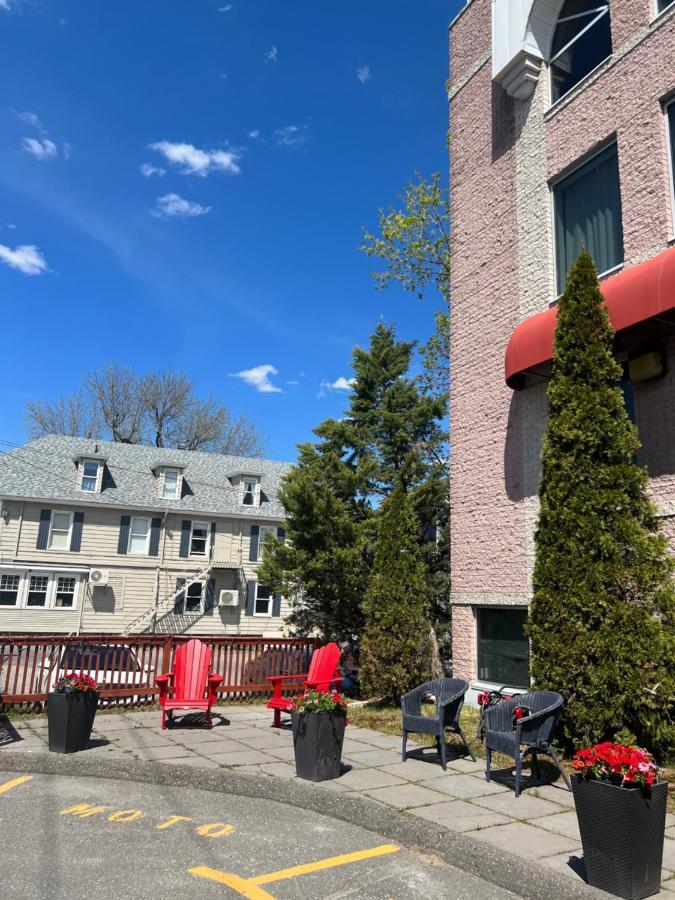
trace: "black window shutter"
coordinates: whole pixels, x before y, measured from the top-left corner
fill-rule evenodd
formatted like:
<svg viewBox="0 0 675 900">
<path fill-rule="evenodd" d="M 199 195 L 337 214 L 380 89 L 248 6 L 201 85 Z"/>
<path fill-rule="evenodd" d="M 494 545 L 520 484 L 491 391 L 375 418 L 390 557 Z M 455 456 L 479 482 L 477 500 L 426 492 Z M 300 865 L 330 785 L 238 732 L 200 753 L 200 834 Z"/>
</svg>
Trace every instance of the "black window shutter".
<svg viewBox="0 0 675 900">
<path fill-rule="evenodd" d="M 161 528 L 161 523 L 162 521 L 160 517 L 154 517 L 151 521 L 151 525 L 149 547 L 149 556 L 158 556 L 159 552 L 159 547 Z"/>
<path fill-rule="evenodd" d="M 249 581 L 246 585 L 246 593 L 245 616 L 254 616 L 254 609 L 256 590 L 256 581 Z"/>
<path fill-rule="evenodd" d="M 216 522 L 211 522 L 210 531 L 210 558 L 213 558 L 215 551 L 216 527 Z"/>
<path fill-rule="evenodd" d="M 177 578 L 176 583 L 176 591 L 181 591 L 176 596 L 174 602 L 174 613 L 182 614 L 184 610 L 185 590 L 181 590 L 186 585 L 186 578 Z"/>
<path fill-rule="evenodd" d="M 120 521 L 120 527 L 118 541 L 118 546 L 117 550 L 118 554 L 127 554 L 128 548 L 131 516 L 127 515 L 122 515 Z"/>
<path fill-rule="evenodd" d="M 51 517 L 51 509 L 42 509 L 40 513 L 40 517 L 36 545 L 36 549 L 47 549 L 48 540 Z"/>
<path fill-rule="evenodd" d="M 281 597 L 280 593 L 273 593 L 272 612 L 272 616 L 277 617 L 281 616 Z"/>
<path fill-rule="evenodd" d="M 179 555 L 182 558 L 187 558 L 189 555 L 190 546 L 191 522 L 190 520 L 182 520 L 181 529 L 181 533 Z"/>
<path fill-rule="evenodd" d="M 280 542 L 285 543 L 286 533 L 285 528 L 281 526 L 280 525 L 277 529 L 277 537 Z"/>
<path fill-rule="evenodd" d="M 73 521 L 71 533 L 70 550 L 74 552 L 80 552 L 83 528 L 84 516 L 84 512 L 74 512 L 73 517 Z"/>
<path fill-rule="evenodd" d="M 259 541 L 259 525 L 251 525 L 251 535 L 249 555 L 249 561 L 258 561 Z"/>
<path fill-rule="evenodd" d="M 207 582 L 205 594 L 204 611 L 208 612 L 212 611 L 214 607 L 215 589 L 215 579 L 212 578 Z"/>
</svg>

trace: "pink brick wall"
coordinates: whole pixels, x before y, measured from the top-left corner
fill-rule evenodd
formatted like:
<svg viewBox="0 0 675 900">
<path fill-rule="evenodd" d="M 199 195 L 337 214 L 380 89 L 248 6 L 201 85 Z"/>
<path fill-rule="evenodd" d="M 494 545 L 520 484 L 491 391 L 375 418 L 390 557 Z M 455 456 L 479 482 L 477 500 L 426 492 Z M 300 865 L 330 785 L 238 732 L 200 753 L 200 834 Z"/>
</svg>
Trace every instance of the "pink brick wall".
<svg viewBox="0 0 675 900">
<path fill-rule="evenodd" d="M 662 100 L 675 92 L 675 16 L 667 16 L 654 24 L 652 0 L 613 0 L 611 7 L 614 62 L 590 77 L 585 87 L 544 114 L 544 141 L 533 147 L 529 116 L 543 115 L 534 104 L 526 114 L 491 81 L 491 63 L 485 59 L 491 43 L 491 0 L 473 0 L 457 21 L 450 35 L 452 90 L 450 107 L 451 137 L 452 291 L 453 304 L 451 418 L 451 534 L 454 672 L 460 677 L 476 678 L 475 607 L 479 605 L 526 603 L 529 590 L 527 547 L 532 524 L 532 498 L 536 491 L 536 456 L 546 408 L 533 390 L 513 394 L 503 383 L 503 354 L 512 330 L 532 308 L 532 297 L 543 309 L 554 297 L 553 282 L 548 296 L 540 273 L 550 266 L 545 242 L 528 250 L 523 235 L 531 240 L 533 222 L 551 222 L 549 196 L 533 182 L 554 178 L 615 134 L 618 140 L 626 263 L 631 265 L 664 249 L 673 231 Z M 649 467 L 653 499 L 675 511 L 675 342 L 669 344 L 669 375 L 656 382 L 635 386 L 636 416 L 644 446 L 638 460 Z M 541 166 L 532 163 L 532 201 L 528 201 L 527 162 L 530 153 L 540 152 Z M 675 542 L 675 518 L 665 518 L 664 527 Z"/>
</svg>

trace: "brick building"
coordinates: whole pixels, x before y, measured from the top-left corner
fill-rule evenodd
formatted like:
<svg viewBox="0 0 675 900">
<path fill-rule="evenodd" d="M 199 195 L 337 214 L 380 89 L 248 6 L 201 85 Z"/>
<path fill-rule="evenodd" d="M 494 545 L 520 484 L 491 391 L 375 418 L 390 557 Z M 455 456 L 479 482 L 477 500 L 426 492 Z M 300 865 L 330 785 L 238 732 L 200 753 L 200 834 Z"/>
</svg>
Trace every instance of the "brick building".
<svg viewBox="0 0 675 900">
<path fill-rule="evenodd" d="M 450 28 L 450 98 L 453 334 L 451 413 L 452 473 L 451 477 L 453 645 L 455 673 L 476 683 L 528 684 L 528 648 L 522 630 L 530 597 L 542 433 L 545 427 L 556 300 L 563 288 L 569 267 L 584 246 L 593 254 L 617 337 L 616 356 L 625 365 L 624 394 L 642 441 L 638 462 L 648 466 L 651 490 L 667 532 L 675 540 L 675 273 L 673 167 L 675 155 L 675 0 L 469 0 Z"/>
</svg>

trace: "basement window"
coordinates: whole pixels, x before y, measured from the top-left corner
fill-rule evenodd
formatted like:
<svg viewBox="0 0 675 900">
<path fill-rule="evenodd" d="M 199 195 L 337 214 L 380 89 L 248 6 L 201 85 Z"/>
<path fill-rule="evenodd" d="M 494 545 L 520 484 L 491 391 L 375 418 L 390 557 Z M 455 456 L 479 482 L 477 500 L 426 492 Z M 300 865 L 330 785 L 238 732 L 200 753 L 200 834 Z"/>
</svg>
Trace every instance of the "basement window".
<svg viewBox="0 0 675 900">
<path fill-rule="evenodd" d="M 479 680 L 503 686 L 528 688 L 530 683 L 529 676 L 529 643 L 524 631 L 528 611 L 523 609 L 479 608 L 478 613 L 478 676 Z"/>
</svg>

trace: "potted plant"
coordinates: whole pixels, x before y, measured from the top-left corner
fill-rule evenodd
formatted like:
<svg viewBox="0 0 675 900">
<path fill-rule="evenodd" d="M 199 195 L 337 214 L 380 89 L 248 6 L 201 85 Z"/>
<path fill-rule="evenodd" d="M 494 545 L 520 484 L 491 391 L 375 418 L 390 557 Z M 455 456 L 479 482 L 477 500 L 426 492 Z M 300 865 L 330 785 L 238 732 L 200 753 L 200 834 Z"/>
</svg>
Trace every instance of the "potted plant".
<svg viewBox="0 0 675 900">
<path fill-rule="evenodd" d="M 297 777 L 316 782 L 337 778 L 340 773 L 340 765 L 346 720 L 347 702 L 343 695 L 335 691 L 319 690 L 311 690 L 294 698 L 291 716 Z"/>
<path fill-rule="evenodd" d="M 588 884 L 628 900 L 639 900 L 659 893 L 665 829 L 667 794 L 667 782 L 657 780 L 657 768 L 652 757 L 646 750 L 605 742 L 577 752 L 572 760 L 576 775 L 573 782 L 573 791 L 584 854 Z"/>
<path fill-rule="evenodd" d="M 71 672 L 64 675 L 55 682 L 53 690 L 47 699 L 49 750 L 53 752 L 64 753 L 78 752 L 87 748 L 91 734 L 99 696 L 97 683 L 90 677 L 82 673 Z"/>
</svg>

